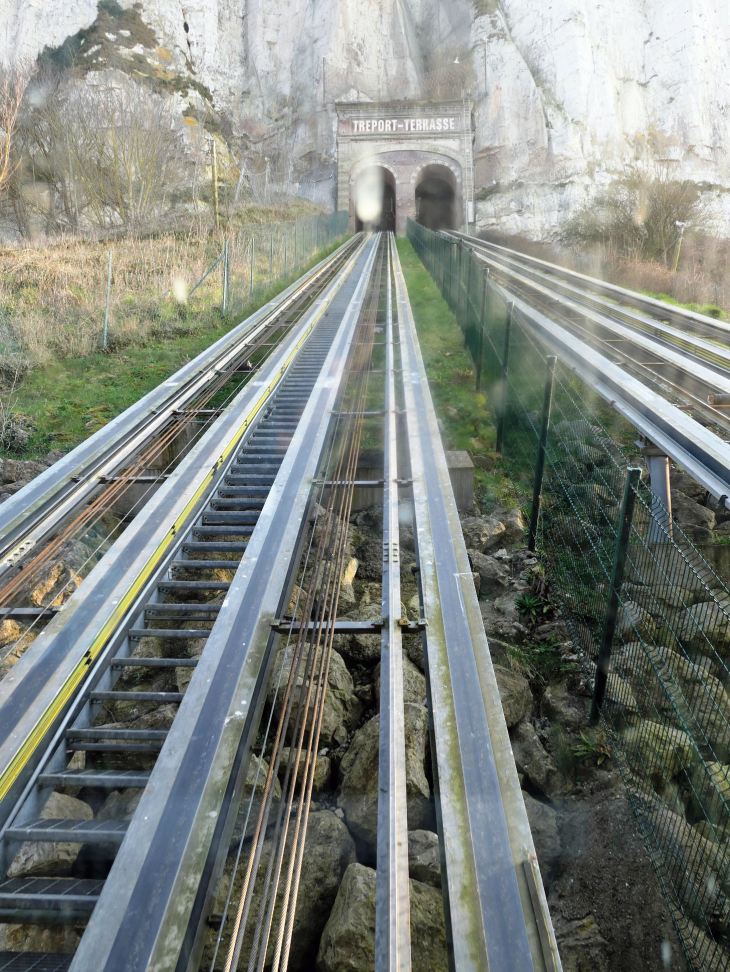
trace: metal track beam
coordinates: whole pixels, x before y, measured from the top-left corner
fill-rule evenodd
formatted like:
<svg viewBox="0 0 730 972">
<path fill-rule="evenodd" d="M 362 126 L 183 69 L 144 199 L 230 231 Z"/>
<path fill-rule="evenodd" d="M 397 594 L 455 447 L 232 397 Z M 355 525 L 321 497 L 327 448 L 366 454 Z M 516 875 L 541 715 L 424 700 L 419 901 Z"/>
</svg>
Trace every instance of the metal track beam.
<svg viewBox="0 0 730 972">
<path fill-rule="evenodd" d="M 411 972 L 410 903 L 403 683 L 399 538 L 397 429 L 393 335 L 392 260 L 393 239 L 388 234 L 387 305 L 385 329 L 385 408 L 383 518 L 381 671 L 380 698 L 376 905 L 375 948 L 375 972 Z"/>
<path fill-rule="evenodd" d="M 18 560 L 43 539 L 58 522 L 110 477 L 167 423 L 174 413 L 201 391 L 244 351 L 268 325 L 298 298 L 303 290 L 328 271 L 329 266 L 343 255 L 340 248 L 279 295 L 94 434 L 15 494 L 0 509 L 0 571 Z M 344 247 L 356 246 L 357 242 L 349 241 Z"/>
<path fill-rule="evenodd" d="M 92 666 L 102 653 L 116 650 L 118 639 L 126 636 L 125 618 L 132 617 L 159 581 L 160 574 L 177 555 L 182 529 L 199 511 L 229 457 L 278 386 L 304 342 L 336 296 L 345 272 L 322 294 L 252 382 L 248 383 L 147 505 L 143 514 L 136 518 L 23 655 L 0 685 L 0 821 L 5 820 L 12 807 L 13 797 L 25 783 L 43 752 L 44 748 Z M 345 270 L 354 267 L 360 248 L 347 264 Z"/>
<path fill-rule="evenodd" d="M 341 376 L 377 248 L 376 240 L 371 240 L 353 272 L 359 279 L 321 373 L 264 508 L 164 746 L 71 966 L 75 972 L 139 972 L 143 969 L 170 972 L 177 968 L 200 881 L 211 852 L 216 858 L 214 878 L 221 872 L 237 807 L 219 821 L 224 796 L 238 752 L 256 730 L 254 714 L 266 671 L 272 621 L 281 601 L 289 564 L 306 511 L 309 495 L 326 440 L 331 412 L 335 405 Z"/>
<path fill-rule="evenodd" d="M 442 855 L 442 880 L 447 927 L 455 970 L 528 972 L 561 969 L 557 949 L 545 956 L 540 937 L 540 924 L 547 926 L 554 941 L 547 907 L 536 918 L 524 867 L 534 849 L 472 577 L 435 414 L 402 273 L 396 255 L 396 287 L 408 438 L 412 470 L 416 545 L 423 600 L 428 626 L 424 635 Z"/>
</svg>

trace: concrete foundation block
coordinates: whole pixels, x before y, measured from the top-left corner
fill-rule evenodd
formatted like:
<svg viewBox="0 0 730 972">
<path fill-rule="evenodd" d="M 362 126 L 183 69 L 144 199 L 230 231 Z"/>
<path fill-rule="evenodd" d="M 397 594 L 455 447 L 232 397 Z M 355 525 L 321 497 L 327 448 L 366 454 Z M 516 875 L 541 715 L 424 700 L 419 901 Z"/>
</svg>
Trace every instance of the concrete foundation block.
<svg viewBox="0 0 730 972">
<path fill-rule="evenodd" d="M 449 451 L 445 453 L 457 507 L 460 511 L 469 512 L 474 509 L 474 465 L 467 451 L 460 450 L 458 451 Z"/>
</svg>

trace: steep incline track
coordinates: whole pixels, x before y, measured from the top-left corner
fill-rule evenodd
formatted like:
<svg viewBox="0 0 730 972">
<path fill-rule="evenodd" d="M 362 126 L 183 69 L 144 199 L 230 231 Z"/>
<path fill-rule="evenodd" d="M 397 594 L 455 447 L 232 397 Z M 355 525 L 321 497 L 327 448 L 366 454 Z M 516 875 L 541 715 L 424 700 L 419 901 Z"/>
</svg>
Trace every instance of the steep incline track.
<svg viewBox="0 0 730 972">
<path fill-rule="evenodd" d="M 0 953 L 0 968 L 194 972 L 206 947 L 214 949 L 208 968 L 287 967 L 306 843 L 313 782 L 336 635 L 375 634 L 381 639 L 376 893 L 375 968 L 408 970 L 411 964 L 402 637 L 421 637 L 430 709 L 432 765 L 441 856 L 446 933 L 454 969 L 558 970 L 559 961 L 408 298 L 392 235 L 363 237 L 346 250 L 339 270 L 72 596 L 0 686 L 0 846 L 4 879 L 0 884 L 0 920 L 16 924 L 85 927 L 76 955 Z M 338 620 L 354 489 L 359 485 L 383 489 L 382 612 L 371 621 Z M 420 602 L 418 621 L 401 616 L 401 522 L 412 521 Z M 361 482 L 355 476 L 366 421 L 375 421 L 383 451 L 384 480 Z M 66 868 L 38 876 L 24 871 L 24 847 L 54 847 L 47 860 L 60 860 L 67 845 L 83 847 Z M 91 809 L 80 819 L 62 814 L 67 793 Z M 242 799 L 250 767 L 263 768 L 262 788 Z M 224 872 L 229 881 L 224 914 L 212 915 Z"/>
<path fill-rule="evenodd" d="M 462 234 L 450 234 L 476 251 L 497 281 L 564 325 L 579 339 L 591 345 L 656 389 L 726 436 L 730 435 L 730 420 L 725 409 L 730 402 L 730 326 L 724 322 L 663 303 L 523 254 Z"/>
</svg>

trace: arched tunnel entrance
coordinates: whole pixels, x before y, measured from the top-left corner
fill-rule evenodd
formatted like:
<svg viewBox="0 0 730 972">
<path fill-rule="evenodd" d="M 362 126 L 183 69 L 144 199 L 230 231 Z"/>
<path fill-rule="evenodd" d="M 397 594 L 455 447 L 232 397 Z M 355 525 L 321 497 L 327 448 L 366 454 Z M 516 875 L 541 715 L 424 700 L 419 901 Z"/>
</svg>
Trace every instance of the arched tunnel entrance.
<svg viewBox="0 0 730 972">
<path fill-rule="evenodd" d="M 425 166 L 420 172 L 415 191 L 416 218 L 419 223 L 432 230 L 449 229 L 457 229 L 456 204 L 456 186 L 452 171 L 444 165 L 435 164 Z"/>
<path fill-rule="evenodd" d="M 377 164 L 369 167 L 359 174 L 354 184 L 354 199 L 356 222 L 355 227 L 358 232 L 364 229 L 375 230 L 396 231 L 396 195 L 395 178 L 389 169 Z"/>
</svg>

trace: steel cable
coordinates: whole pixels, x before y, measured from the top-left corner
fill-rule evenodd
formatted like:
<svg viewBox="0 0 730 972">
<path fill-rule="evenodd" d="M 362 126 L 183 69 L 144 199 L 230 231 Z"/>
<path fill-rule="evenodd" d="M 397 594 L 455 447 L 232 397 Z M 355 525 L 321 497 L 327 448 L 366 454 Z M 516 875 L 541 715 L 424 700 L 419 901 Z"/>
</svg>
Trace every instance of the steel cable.
<svg viewBox="0 0 730 972">
<path fill-rule="evenodd" d="M 320 536 L 314 570 L 320 574 L 320 564 L 326 564 L 317 585 L 315 575 L 306 596 L 295 655 L 292 659 L 283 712 L 278 725 L 265 793 L 252 843 L 225 965 L 226 972 L 238 967 L 254 886 L 251 876 L 258 869 L 263 849 L 262 834 L 265 830 L 272 803 L 272 782 L 280 764 L 285 732 L 291 713 L 291 688 L 298 670 L 300 649 L 304 642 L 319 586 L 321 595 L 317 604 L 293 736 L 296 746 L 291 745 L 284 784 L 248 966 L 250 971 L 264 966 L 276 902 L 294 795 L 301 768 L 303 778 L 277 939 L 275 963 L 288 954 L 294 910 L 289 906 L 293 884 L 296 899 L 319 737 L 321 729 L 339 596 L 356 467 L 362 432 L 362 424 L 380 287 L 382 260 L 373 276 L 370 301 L 359 327 L 365 330 L 366 339 L 356 345 L 349 374 L 356 375 L 355 407 L 349 412 L 344 437 L 350 448 L 341 452 L 333 477 L 324 530 Z M 310 728 L 304 766 L 300 767 L 305 732 L 309 723 Z M 309 707 L 316 680 L 315 700 L 310 724 Z M 325 638 L 320 651 L 323 631 Z"/>
</svg>

